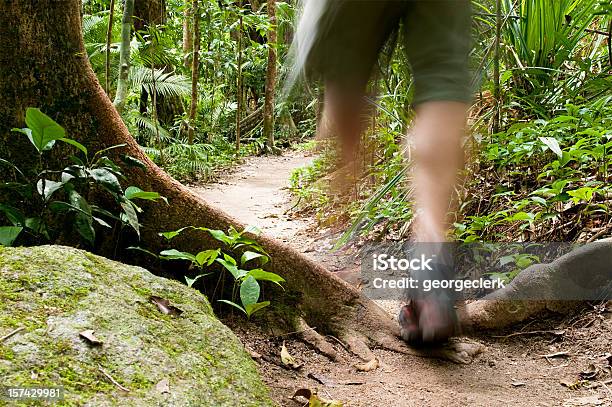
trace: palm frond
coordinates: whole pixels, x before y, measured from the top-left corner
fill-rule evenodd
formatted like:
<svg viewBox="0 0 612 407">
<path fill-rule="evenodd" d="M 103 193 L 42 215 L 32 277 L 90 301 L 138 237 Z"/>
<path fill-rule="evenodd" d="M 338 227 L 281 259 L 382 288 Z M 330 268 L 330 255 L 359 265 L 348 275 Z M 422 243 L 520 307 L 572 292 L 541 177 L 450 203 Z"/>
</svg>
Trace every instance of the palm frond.
<svg viewBox="0 0 612 407">
<path fill-rule="evenodd" d="M 142 66 L 133 66 L 130 72 L 129 80 L 131 88 L 137 92 L 143 87 L 149 94 L 153 94 L 153 89 L 155 88 L 157 95 L 165 97 L 181 97 L 188 96 L 191 91 L 191 84 L 189 79 L 182 75 L 174 72 L 165 72 L 161 69 L 156 69 L 152 70 Z"/>
</svg>

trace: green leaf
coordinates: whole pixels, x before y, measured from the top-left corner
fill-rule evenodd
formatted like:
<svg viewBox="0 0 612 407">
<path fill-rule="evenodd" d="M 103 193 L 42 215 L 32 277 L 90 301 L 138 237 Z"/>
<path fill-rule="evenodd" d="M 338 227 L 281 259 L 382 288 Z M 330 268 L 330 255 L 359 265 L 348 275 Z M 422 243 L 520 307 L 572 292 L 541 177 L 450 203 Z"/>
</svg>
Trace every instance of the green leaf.
<svg viewBox="0 0 612 407">
<path fill-rule="evenodd" d="M 11 226 L 0 226 L 0 245 L 5 246 L 11 246 L 23 229 L 23 227 Z"/>
<path fill-rule="evenodd" d="M 124 194 L 125 198 L 130 200 L 135 199 L 141 199 L 145 200 L 154 201 L 161 199 L 168 203 L 167 199 L 156 192 L 144 191 L 139 188 L 135 186 L 131 186 L 126 189 Z"/>
<path fill-rule="evenodd" d="M 105 168 L 98 168 L 87 171 L 90 176 L 98 183 L 105 187 L 108 190 L 113 193 L 121 193 L 122 191 L 118 178 L 112 172 Z"/>
<path fill-rule="evenodd" d="M 170 240 L 177 236 L 182 232 L 187 229 L 194 228 L 191 226 L 188 226 L 184 227 L 175 231 L 172 231 L 159 233 L 159 235 L 167 239 L 168 240 Z"/>
<path fill-rule="evenodd" d="M 19 131 L 26 135 L 38 151 L 41 152 L 52 148 L 56 140 L 60 139 L 65 137 L 65 131 L 61 126 L 52 119 L 38 109 L 30 107 L 26 109 L 26 120 L 27 129 L 12 129 L 15 131 Z"/>
<path fill-rule="evenodd" d="M 262 269 L 254 269 L 249 271 L 247 275 L 252 277 L 259 281 L 268 281 L 273 282 L 279 285 L 286 280 L 280 276 L 276 273 L 268 272 Z"/>
<path fill-rule="evenodd" d="M 266 255 L 259 253 L 251 251 L 246 251 L 242 254 L 241 259 L 241 265 L 243 265 L 249 261 L 259 258 L 261 259 L 261 264 L 262 266 L 267 263 L 269 259 Z"/>
<path fill-rule="evenodd" d="M 217 250 L 207 250 L 199 252 L 195 257 L 196 261 L 197 264 L 201 266 L 210 266 L 220 254 L 220 249 L 215 249 Z"/>
<path fill-rule="evenodd" d="M 217 301 L 222 302 L 230 305 L 238 309 L 244 313 L 245 314 L 247 314 L 246 310 L 241 306 L 231 301 L 222 299 Z"/>
<path fill-rule="evenodd" d="M 215 261 L 221 264 L 224 268 L 228 270 L 236 280 L 240 278 L 242 274 L 241 272 L 236 265 L 229 262 L 224 259 L 217 258 Z"/>
<path fill-rule="evenodd" d="M 245 307 L 250 304 L 254 304 L 258 301 L 260 293 L 260 287 L 258 282 L 252 276 L 248 276 L 240 285 L 240 296 L 242 304 Z"/>
<path fill-rule="evenodd" d="M 8 205 L 0 204 L 0 211 L 4 213 L 8 220 L 15 226 L 25 226 L 25 217 L 18 209 Z"/>
<path fill-rule="evenodd" d="M 241 233 L 241 234 L 248 233 L 258 236 L 261 234 L 261 230 L 257 227 L 253 225 L 249 225 L 244 228 L 244 229 Z"/>
<path fill-rule="evenodd" d="M 57 181 L 39 179 L 37 183 L 37 192 L 43 197 L 45 201 L 48 201 L 51 196 L 58 190 L 62 188 L 65 182 L 55 182 Z M 44 192 L 43 189 L 43 183 L 44 185 Z"/>
<path fill-rule="evenodd" d="M 81 151 L 87 156 L 88 152 L 88 150 L 80 143 L 72 139 L 71 139 L 65 137 L 64 137 L 57 139 L 63 142 L 71 145 L 75 147 Z"/>
<path fill-rule="evenodd" d="M 123 162 L 129 166 L 134 167 L 138 167 L 144 169 L 146 168 L 146 165 L 140 160 L 131 156 L 127 155 L 123 155 L 120 157 Z"/>
<path fill-rule="evenodd" d="M 540 142 L 541 141 L 552 151 L 560 158 L 563 158 L 563 154 L 560 146 L 558 142 L 555 138 L 549 137 L 539 137 Z"/>
<path fill-rule="evenodd" d="M 75 227 L 77 231 L 86 242 L 93 246 L 95 239 L 95 231 L 93 227 L 93 218 L 91 214 L 91 208 L 87 201 L 77 192 L 73 189 L 68 191 L 69 204 L 74 207 L 80 209 L 76 212 L 75 219 Z"/>
<path fill-rule="evenodd" d="M 206 229 L 210 234 L 213 238 L 224 243 L 228 244 L 228 245 L 232 243 L 232 239 L 228 236 L 222 231 L 220 230 L 216 230 Z"/>
<path fill-rule="evenodd" d="M 196 262 L 196 258 L 193 254 L 186 252 L 179 251 L 175 249 L 171 249 L 169 250 L 165 250 L 161 252 L 160 251 L 160 255 L 163 259 L 168 260 L 187 260 L 192 262 Z"/>
<path fill-rule="evenodd" d="M 249 318 L 254 314 L 264 308 L 270 305 L 270 301 L 263 301 L 265 302 L 260 302 L 258 303 L 245 305 L 245 309 L 246 313 Z"/>
<path fill-rule="evenodd" d="M 123 213 L 121 215 L 121 220 L 125 223 L 129 224 L 136 232 L 139 237 L 140 233 L 139 231 L 140 225 L 138 221 L 138 217 L 136 211 L 130 201 L 127 202 L 121 202 L 120 205 L 123 209 Z"/>
<path fill-rule="evenodd" d="M 186 276 L 185 275 L 185 279 L 187 286 L 191 288 L 195 282 L 201 278 L 211 274 L 213 273 L 204 273 L 206 274 L 202 274 L 198 275 L 192 279 Z"/>
</svg>

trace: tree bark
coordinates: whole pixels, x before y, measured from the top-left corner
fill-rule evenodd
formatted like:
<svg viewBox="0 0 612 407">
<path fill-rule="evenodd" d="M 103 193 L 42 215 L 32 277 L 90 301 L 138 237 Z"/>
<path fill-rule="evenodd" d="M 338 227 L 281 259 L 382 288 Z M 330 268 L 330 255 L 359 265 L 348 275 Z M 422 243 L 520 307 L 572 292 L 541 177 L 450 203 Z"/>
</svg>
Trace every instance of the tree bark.
<svg viewBox="0 0 612 407">
<path fill-rule="evenodd" d="M 11 127 L 24 127 L 25 108 L 35 105 L 65 127 L 67 134 L 85 145 L 91 151 L 125 143 L 115 154 L 129 154 L 145 163 L 146 169 L 129 167 L 124 169 L 125 185 L 136 185 L 144 190 L 157 191 L 168 199 L 169 205 L 159 203 L 143 206 L 141 240 L 135 243 L 154 252 L 167 248 L 159 232 L 174 230 L 187 225 L 203 226 L 224 230 L 230 227 L 243 228 L 240 223 L 220 210 L 209 205 L 189 189 L 167 175 L 146 156 L 129 133 L 120 116 L 103 90 L 89 64 L 82 40 L 81 27 L 81 4 L 79 0 L 64 0 L 60 8 L 55 0 L 25 0 L 18 2 L 0 2 L 0 41 L 10 45 L 0 55 L 0 136 L 3 142 L 0 146 L 0 153 L 22 168 L 31 164 L 32 155 L 23 139 L 10 132 Z M 387 314 L 359 292 L 311 260 L 287 246 L 267 236 L 261 236 L 259 242 L 271 256 L 269 271 L 280 274 L 287 280 L 286 290 L 273 300 L 296 306 L 296 312 L 311 326 L 345 340 L 354 352 L 365 358 L 374 357 L 365 344 L 372 343 L 394 349 L 407 351 L 395 335 L 398 327 Z M 197 252 L 206 248 L 217 248 L 219 243 L 206 234 L 179 236 L 172 245 L 180 250 Z M 151 267 L 150 260 L 136 256 L 131 252 L 123 256 L 123 260 Z M 110 254 L 113 250 L 103 250 L 101 254 Z"/>
<path fill-rule="evenodd" d="M 134 0 L 124 0 L 124 10 L 122 20 L 121 40 L 120 49 L 120 58 L 119 75 L 116 95 L 113 103 L 119 114 L 122 114 L 125 107 L 125 103 L 129 89 L 128 82 L 130 63 L 132 17 L 134 12 Z"/>
<path fill-rule="evenodd" d="M 192 81 L 191 100 L 189 116 L 188 144 L 194 144 L 195 124 L 198 102 L 198 91 L 199 69 L 200 34 L 200 14 L 198 0 L 193 0 L 192 3 L 193 25 L 193 39 L 192 72 Z"/>
<path fill-rule="evenodd" d="M 191 67 L 191 59 L 190 55 L 193 50 L 193 32 L 192 9 L 190 5 L 186 3 L 185 8 L 183 22 L 183 42 L 184 64 L 186 68 Z"/>
<path fill-rule="evenodd" d="M 238 153 L 240 148 L 241 128 L 241 116 L 243 95 L 242 94 L 243 83 L 242 76 L 242 47 L 243 25 L 242 4 L 242 0 L 239 0 L 239 22 L 237 38 L 237 49 L 238 53 L 237 60 L 237 87 L 236 92 L 237 98 L 236 121 L 236 138 L 235 142 L 236 152 Z"/>
<path fill-rule="evenodd" d="M 106 93 L 110 96 L 110 47 L 112 35 L 112 30 L 114 15 L 115 1 L 111 0 L 109 12 L 109 19 L 107 29 L 106 45 L 105 56 L 105 89 Z"/>
<path fill-rule="evenodd" d="M 264 120 L 264 135 L 268 148 L 272 149 L 274 146 L 274 100 L 276 77 L 276 44 L 277 40 L 276 25 L 276 4 L 275 0 L 268 0 L 267 5 L 270 28 L 268 32 L 268 36 L 267 40 L 268 46 L 268 62 L 265 89 Z"/>
</svg>

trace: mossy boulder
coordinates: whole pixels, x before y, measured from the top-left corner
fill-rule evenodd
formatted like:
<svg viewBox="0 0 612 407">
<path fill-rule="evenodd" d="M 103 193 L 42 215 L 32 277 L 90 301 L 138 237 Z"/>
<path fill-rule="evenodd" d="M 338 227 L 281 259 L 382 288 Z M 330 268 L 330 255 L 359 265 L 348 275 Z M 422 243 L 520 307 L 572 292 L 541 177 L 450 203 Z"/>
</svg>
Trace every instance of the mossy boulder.
<svg viewBox="0 0 612 407">
<path fill-rule="evenodd" d="M 20 331 L 0 342 L 0 376 L 4 386 L 64 386 L 64 400 L 58 405 L 73 406 L 265 406 L 273 405 L 252 361 L 235 335 L 215 317 L 208 301 L 202 294 L 177 282 L 157 277 L 142 268 L 124 265 L 77 249 L 58 246 L 42 246 L 29 248 L 0 248 L 0 338 L 21 327 Z M 150 296 L 162 297 L 183 312 L 179 316 L 165 315 L 150 300 Z M 96 346 L 79 334 L 87 330 L 95 330 L 94 336 L 103 343 Z"/>
</svg>

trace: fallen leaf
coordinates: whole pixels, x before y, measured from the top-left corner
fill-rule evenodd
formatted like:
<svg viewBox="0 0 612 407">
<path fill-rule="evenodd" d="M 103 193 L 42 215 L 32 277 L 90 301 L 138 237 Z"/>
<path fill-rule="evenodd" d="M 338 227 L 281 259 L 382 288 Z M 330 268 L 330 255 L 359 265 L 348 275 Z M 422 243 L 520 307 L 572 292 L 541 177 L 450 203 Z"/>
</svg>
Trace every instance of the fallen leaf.
<svg viewBox="0 0 612 407">
<path fill-rule="evenodd" d="M 99 346 L 103 344 L 103 342 L 96 338 L 94 334 L 95 330 L 87 330 L 80 332 L 79 335 L 87 340 L 90 344 L 95 346 Z"/>
<path fill-rule="evenodd" d="M 167 379 L 162 379 L 161 381 L 156 384 L 156 390 L 160 393 L 170 393 L 169 382 L 169 380 Z"/>
<path fill-rule="evenodd" d="M 343 407 L 343 402 L 336 400 L 330 400 L 319 397 L 316 392 L 306 388 L 301 388 L 296 391 L 291 399 L 295 399 L 297 397 L 303 397 L 308 400 L 308 407 Z"/>
<path fill-rule="evenodd" d="M 598 367 L 593 364 L 590 364 L 587 368 L 587 369 L 581 372 L 580 371 L 580 376 L 584 379 L 591 380 L 595 379 L 598 375 L 600 371 Z"/>
<path fill-rule="evenodd" d="M 295 360 L 295 359 L 288 351 L 285 345 L 285 344 L 284 340 L 281 349 L 281 362 L 286 366 L 288 366 L 294 369 L 298 369 L 303 365 L 299 363 Z"/>
<path fill-rule="evenodd" d="M 375 370 L 379 365 L 379 362 L 377 358 L 373 358 L 373 359 L 367 362 L 358 364 L 355 364 L 354 367 L 359 371 L 367 372 Z"/>
<path fill-rule="evenodd" d="M 178 308 L 171 305 L 170 304 L 169 300 L 156 296 L 150 296 L 149 300 L 158 307 L 159 311 L 165 315 L 178 316 L 184 312 Z"/>
<path fill-rule="evenodd" d="M 572 378 L 565 378 L 560 380 L 560 384 L 572 390 L 577 390 L 585 384 L 588 384 L 588 381 L 581 380 L 577 380 Z"/>
</svg>

